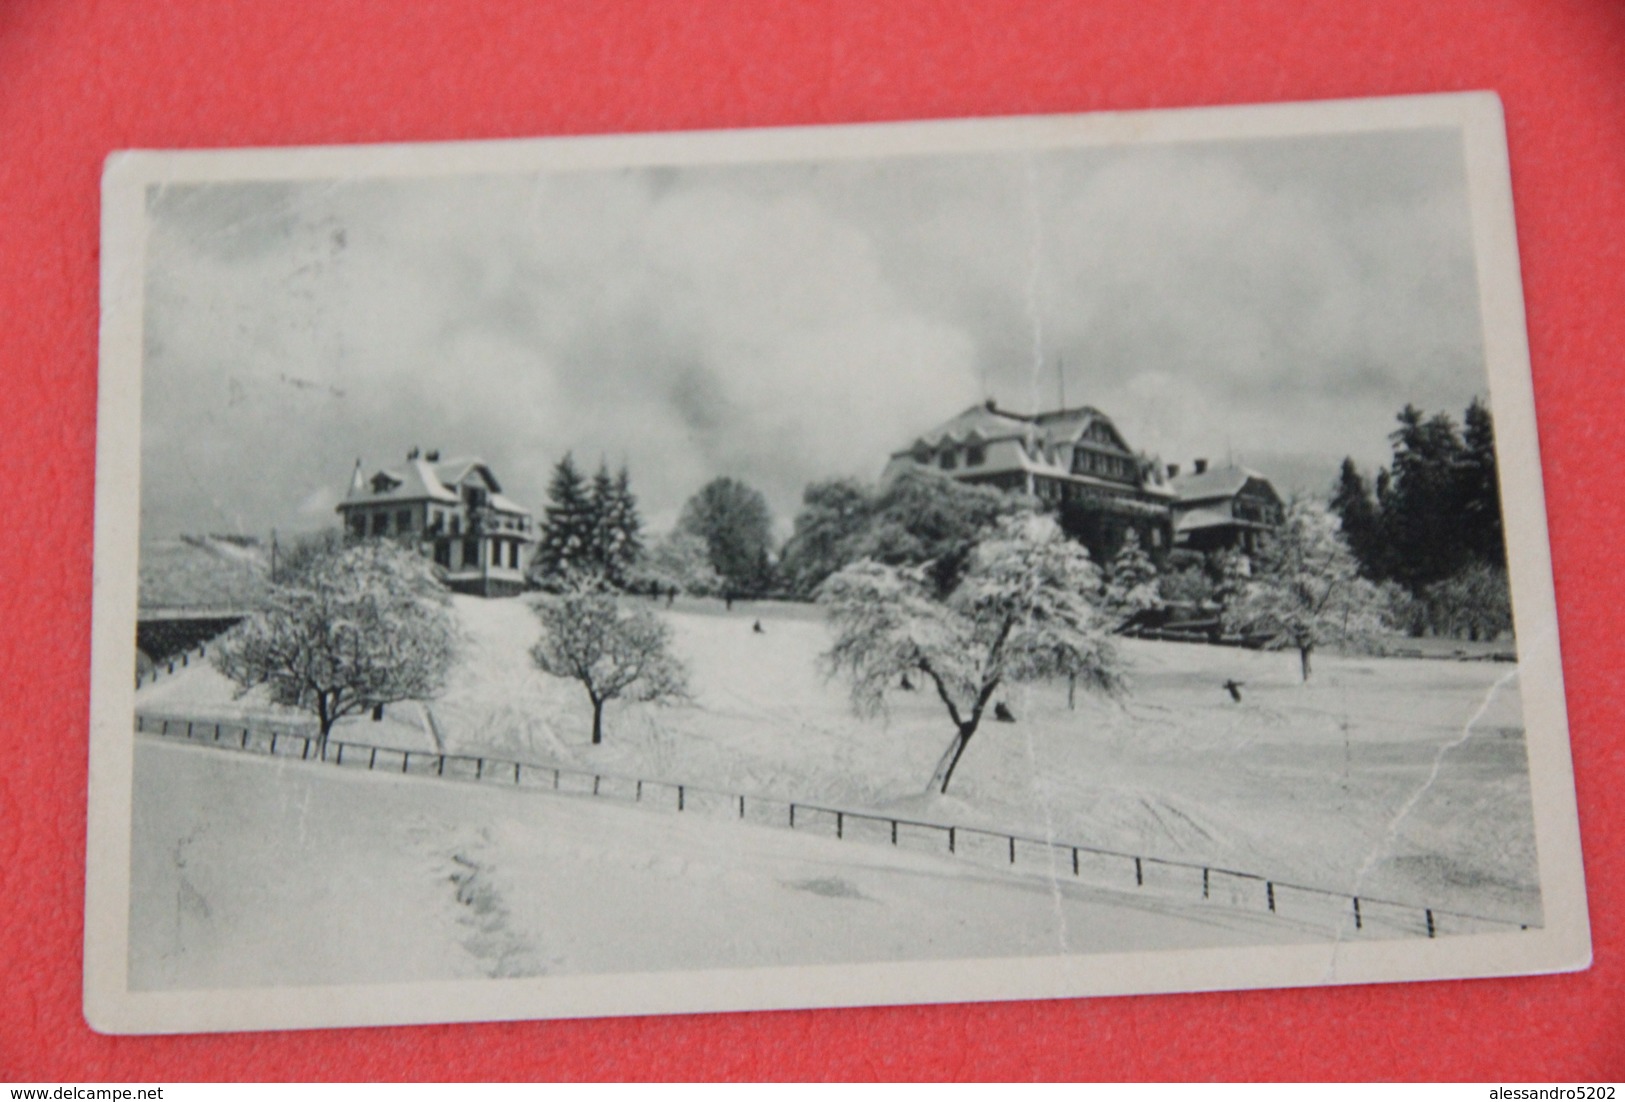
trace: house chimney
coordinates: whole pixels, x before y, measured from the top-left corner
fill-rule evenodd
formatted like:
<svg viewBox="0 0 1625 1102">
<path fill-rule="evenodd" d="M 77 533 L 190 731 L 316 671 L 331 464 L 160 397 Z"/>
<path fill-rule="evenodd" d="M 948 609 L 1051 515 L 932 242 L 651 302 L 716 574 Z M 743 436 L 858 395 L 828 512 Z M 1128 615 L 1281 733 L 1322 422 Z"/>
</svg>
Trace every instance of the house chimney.
<svg viewBox="0 0 1625 1102">
<path fill-rule="evenodd" d="M 1194 473 L 1199 475 L 1205 473 L 1208 468 L 1208 460 L 1205 458 L 1196 458 L 1193 462 Z"/>
<path fill-rule="evenodd" d="M 407 460 L 412 461 L 418 459 L 420 455 L 420 450 L 418 446 L 414 445 L 407 454 Z"/>
<path fill-rule="evenodd" d="M 438 449 L 427 452 L 425 457 L 427 461 L 432 463 L 440 461 L 440 453 Z"/>
<path fill-rule="evenodd" d="M 1166 470 L 1168 479 L 1173 479 L 1178 477 L 1180 470 L 1180 465 L 1176 463 L 1167 464 Z"/>
<path fill-rule="evenodd" d="M 986 410 L 990 412 L 997 412 L 994 398 L 990 397 L 985 400 L 984 406 Z"/>
</svg>

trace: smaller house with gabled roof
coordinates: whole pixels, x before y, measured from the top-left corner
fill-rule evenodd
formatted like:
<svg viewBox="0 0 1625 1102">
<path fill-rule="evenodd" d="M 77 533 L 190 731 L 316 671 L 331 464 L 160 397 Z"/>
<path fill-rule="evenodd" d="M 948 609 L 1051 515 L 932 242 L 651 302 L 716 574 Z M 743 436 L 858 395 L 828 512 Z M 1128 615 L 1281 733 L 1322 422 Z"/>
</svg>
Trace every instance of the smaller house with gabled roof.
<svg viewBox="0 0 1625 1102">
<path fill-rule="evenodd" d="M 501 486 L 488 464 L 475 456 L 442 460 L 436 451 L 421 455 L 414 447 L 403 464 L 367 472 L 358 458 L 345 499 L 337 506 L 347 535 L 359 538 L 392 538 L 415 545 L 434 561 L 453 590 L 485 596 L 512 595 L 524 590 L 526 573 L 538 538 L 535 520 L 528 509 L 503 495 Z"/>
<path fill-rule="evenodd" d="M 1176 496 L 1172 505 L 1175 546 L 1201 552 L 1236 550 L 1251 555 L 1284 520 L 1284 505 L 1271 483 L 1260 473 L 1234 464 L 1213 468 L 1203 459 L 1197 459 L 1189 473 L 1181 473 L 1177 465 L 1168 466 L 1168 481 Z"/>
</svg>

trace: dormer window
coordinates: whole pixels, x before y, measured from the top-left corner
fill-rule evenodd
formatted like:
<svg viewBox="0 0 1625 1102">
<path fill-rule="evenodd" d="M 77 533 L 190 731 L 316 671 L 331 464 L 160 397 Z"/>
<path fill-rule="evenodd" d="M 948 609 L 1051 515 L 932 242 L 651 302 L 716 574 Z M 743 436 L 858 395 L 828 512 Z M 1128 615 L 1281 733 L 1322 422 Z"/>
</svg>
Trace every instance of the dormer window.
<svg viewBox="0 0 1625 1102">
<path fill-rule="evenodd" d="M 952 470 L 956 468 L 957 464 L 957 455 L 955 451 L 951 449 L 947 449 L 942 452 L 939 457 L 939 463 L 942 470 Z"/>
<path fill-rule="evenodd" d="M 373 477 L 371 484 L 374 494 L 390 493 L 401 485 L 401 481 L 386 472 L 381 471 Z"/>
<path fill-rule="evenodd" d="M 971 467 L 983 465 L 986 460 L 986 446 L 981 444 L 976 444 L 968 447 L 966 453 L 966 466 Z"/>
</svg>

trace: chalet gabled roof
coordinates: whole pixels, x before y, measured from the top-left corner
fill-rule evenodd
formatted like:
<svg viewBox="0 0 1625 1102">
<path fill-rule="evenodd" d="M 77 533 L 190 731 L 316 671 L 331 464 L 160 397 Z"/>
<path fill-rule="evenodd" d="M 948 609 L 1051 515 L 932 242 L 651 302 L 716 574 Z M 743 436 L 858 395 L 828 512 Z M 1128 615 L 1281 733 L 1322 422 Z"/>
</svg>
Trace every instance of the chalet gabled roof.
<svg viewBox="0 0 1625 1102">
<path fill-rule="evenodd" d="M 934 449 L 946 443 L 988 442 L 1007 439 L 1033 440 L 1049 444 L 1074 443 L 1098 422 L 1106 425 L 1120 446 L 1123 440 L 1108 416 L 1093 407 L 1085 406 L 1045 412 L 1033 415 L 1021 414 L 998 408 L 991 400 L 973 406 L 916 438 L 909 446 L 894 454 L 901 456 L 922 447 Z"/>
<path fill-rule="evenodd" d="M 430 501 L 454 505 L 463 500 L 456 488 L 474 472 L 489 489 L 488 503 L 492 508 L 508 514 L 532 516 L 527 508 L 501 494 L 500 485 L 488 466 L 476 456 L 433 462 L 420 458 L 408 460 L 401 465 L 377 469 L 369 473 L 358 463 L 353 475 L 345 498 L 338 509 L 364 504 Z"/>
<path fill-rule="evenodd" d="M 1183 473 L 1171 479 L 1170 483 L 1179 502 L 1194 502 L 1232 498 L 1244 488 L 1249 481 L 1257 480 L 1269 488 L 1271 494 L 1277 496 L 1273 487 L 1265 476 L 1248 468 L 1235 465 L 1229 465 L 1222 467 L 1212 468 L 1200 473 Z"/>
</svg>

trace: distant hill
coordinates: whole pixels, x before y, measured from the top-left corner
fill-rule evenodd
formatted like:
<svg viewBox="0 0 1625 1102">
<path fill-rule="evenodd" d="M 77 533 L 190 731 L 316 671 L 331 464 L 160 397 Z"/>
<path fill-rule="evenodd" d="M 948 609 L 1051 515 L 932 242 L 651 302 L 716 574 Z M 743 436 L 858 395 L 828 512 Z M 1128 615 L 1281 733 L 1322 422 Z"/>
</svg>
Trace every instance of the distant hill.
<svg viewBox="0 0 1625 1102">
<path fill-rule="evenodd" d="M 139 561 L 139 606 L 142 611 L 186 608 L 239 609 L 258 605 L 269 585 L 270 549 L 251 537 L 183 536 L 177 539 L 143 541 Z"/>
</svg>

